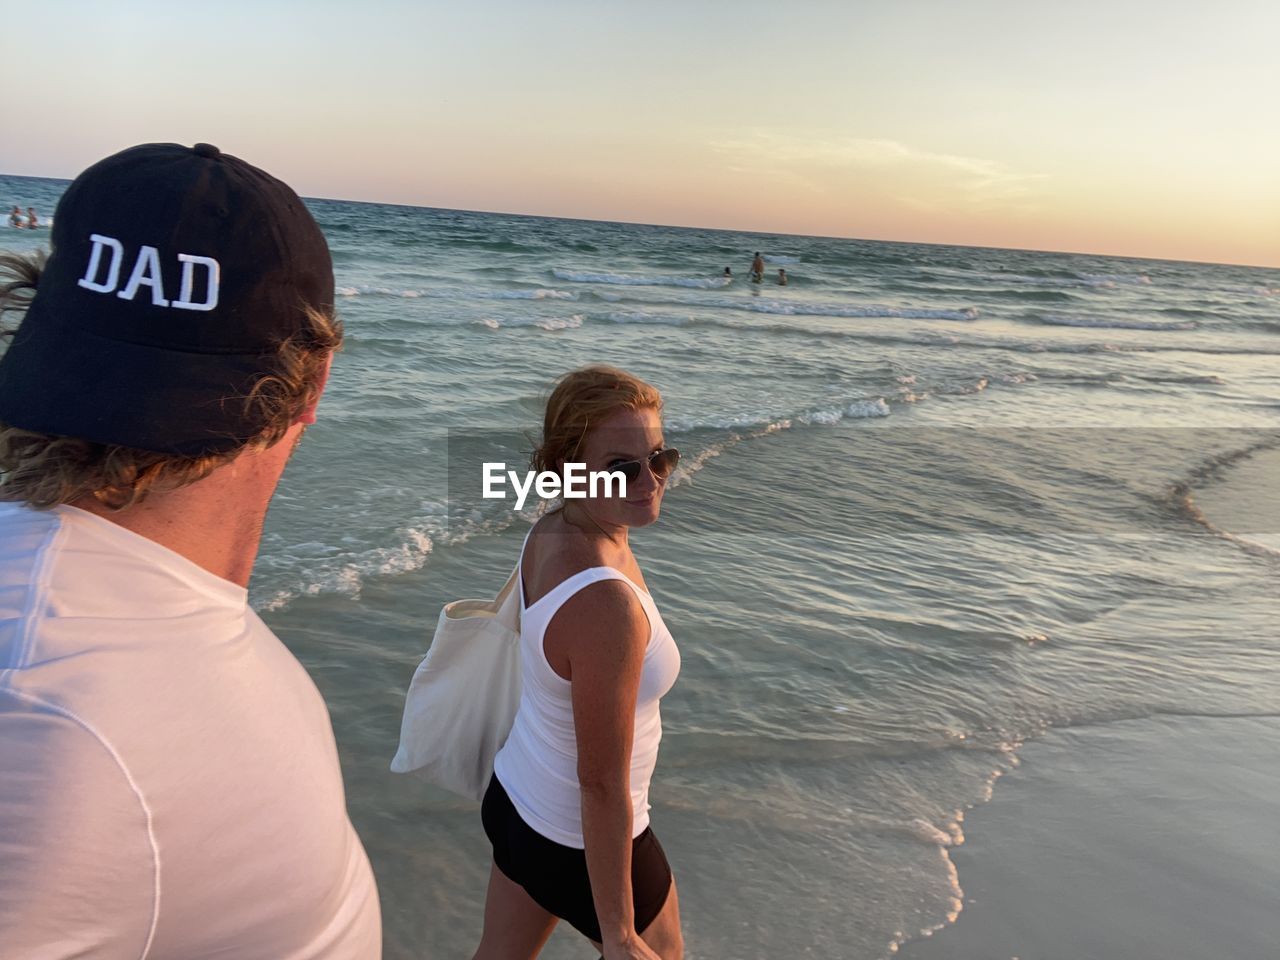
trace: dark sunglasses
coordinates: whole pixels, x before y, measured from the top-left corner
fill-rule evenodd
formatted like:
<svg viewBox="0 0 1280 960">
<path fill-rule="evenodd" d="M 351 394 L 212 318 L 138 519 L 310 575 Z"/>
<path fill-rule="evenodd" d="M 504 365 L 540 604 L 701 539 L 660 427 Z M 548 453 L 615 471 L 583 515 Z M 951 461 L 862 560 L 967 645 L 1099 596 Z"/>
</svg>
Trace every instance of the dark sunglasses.
<svg viewBox="0 0 1280 960">
<path fill-rule="evenodd" d="M 649 455 L 645 458 L 611 463 L 607 469 L 611 472 L 621 472 L 628 484 L 636 482 L 640 476 L 642 466 L 647 465 L 656 480 L 663 481 L 668 477 L 678 464 L 680 457 L 679 451 L 674 448 L 665 448 Z"/>
</svg>

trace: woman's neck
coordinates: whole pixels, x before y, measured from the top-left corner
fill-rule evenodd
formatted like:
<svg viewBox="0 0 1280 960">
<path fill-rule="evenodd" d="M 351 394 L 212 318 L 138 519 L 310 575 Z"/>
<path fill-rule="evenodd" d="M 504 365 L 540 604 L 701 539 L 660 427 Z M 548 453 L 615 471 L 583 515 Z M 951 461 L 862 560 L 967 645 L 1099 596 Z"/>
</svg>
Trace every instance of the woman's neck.
<svg viewBox="0 0 1280 960">
<path fill-rule="evenodd" d="M 627 550 L 628 545 L 628 526 L 621 524 L 602 524 L 586 510 L 580 506 L 571 502 L 567 502 L 557 511 L 562 521 L 594 539 L 603 540 L 615 549 Z"/>
</svg>

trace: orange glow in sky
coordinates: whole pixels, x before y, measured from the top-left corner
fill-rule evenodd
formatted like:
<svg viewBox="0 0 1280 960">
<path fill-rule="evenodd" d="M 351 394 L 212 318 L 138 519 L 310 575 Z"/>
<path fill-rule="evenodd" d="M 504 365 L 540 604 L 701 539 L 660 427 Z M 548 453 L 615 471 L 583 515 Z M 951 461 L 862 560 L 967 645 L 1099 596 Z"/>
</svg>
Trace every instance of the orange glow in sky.
<svg viewBox="0 0 1280 960">
<path fill-rule="evenodd" d="M 540 3 L 225 3 L 215 10 L 126 0 L 107 6 L 79 1 L 25 9 L 23 34 L 42 55 L 35 66 L 14 55 L 0 62 L 0 78 L 9 92 L 0 173 L 67 177 L 123 146 L 150 140 L 210 141 L 275 173 L 306 195 L 572 217 L 880 239 L 1058 250 L 1280 266 L 1280 125 L 1272 120 L 1280 95 L 1280 4 L 1253 0 L 1181 6 L 1138 0 L 1051 5 L 985 0 L 846 3 L 811 0 L 784 8 L 758 2 Z"/>
</svg>

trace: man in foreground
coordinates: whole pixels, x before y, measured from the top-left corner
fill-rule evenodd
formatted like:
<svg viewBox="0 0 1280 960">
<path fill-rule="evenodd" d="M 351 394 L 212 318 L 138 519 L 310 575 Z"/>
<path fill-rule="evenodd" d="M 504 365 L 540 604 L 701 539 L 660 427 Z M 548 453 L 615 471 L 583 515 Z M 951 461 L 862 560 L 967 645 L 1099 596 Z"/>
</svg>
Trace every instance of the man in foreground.
<svg viewBox="0 0 1280 960">
<path fill-rule="evenodd" d="M 210 145 L 149 144 L 126 150 L 92 166 L 69 187 L 56 212 L 48 264 L 6 258 L 15 280 L 0 290 L 6 307 L 30 305 L 0 364 L 0 848 L 0 952 L 12 957 L 192 958 L 372 960 L 380 956 L 380 911 L 370 865 L 347 816 L 336 748 L 325 704 L 304 669 L 247 605 L 247 588 L 268 504 L 287 461 L 314 414 L 342 330 L 333 313 L 333 268 L 323 236 L 298 197 L 285 184 Z"/>
</svg>

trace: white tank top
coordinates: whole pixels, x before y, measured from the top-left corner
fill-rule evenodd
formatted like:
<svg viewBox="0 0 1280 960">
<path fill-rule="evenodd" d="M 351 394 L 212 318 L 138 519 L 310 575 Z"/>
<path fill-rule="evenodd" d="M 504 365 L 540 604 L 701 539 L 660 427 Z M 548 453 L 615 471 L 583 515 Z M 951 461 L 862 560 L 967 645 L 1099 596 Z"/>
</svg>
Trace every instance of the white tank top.
<svg viewBox="0 0 1280 960">
<path fill-rule="evenodd" d="M 632 839 L 642 833 L 649 823 L 649 786 L 661 737 L 659 700 L 674 684 L 681 664 L 678 649 L 651 596 L 616 568 L 594 566 L 570 576 L 530 606 L 525 607 L 522 571 L 516 577 L 521 591 L 521 631 L 522 689 L 520 705 L 509 737 L 495 758 L 495 772 L 522 819 L 536 832 L 562 845 L 583 850 L 580 787 L 577 774 L 577 750 L 571 694 L 572 683 L 557 674 L 546 659 L 543 644 L 546 628 L 559 608 L 572 596 L 590 584 L 610 579 L 626 582 L 638 596 L 651 627 L 644 657 L 636 707 L 630 774 L 630 788 L 633 816 Z"/>
</svg>

